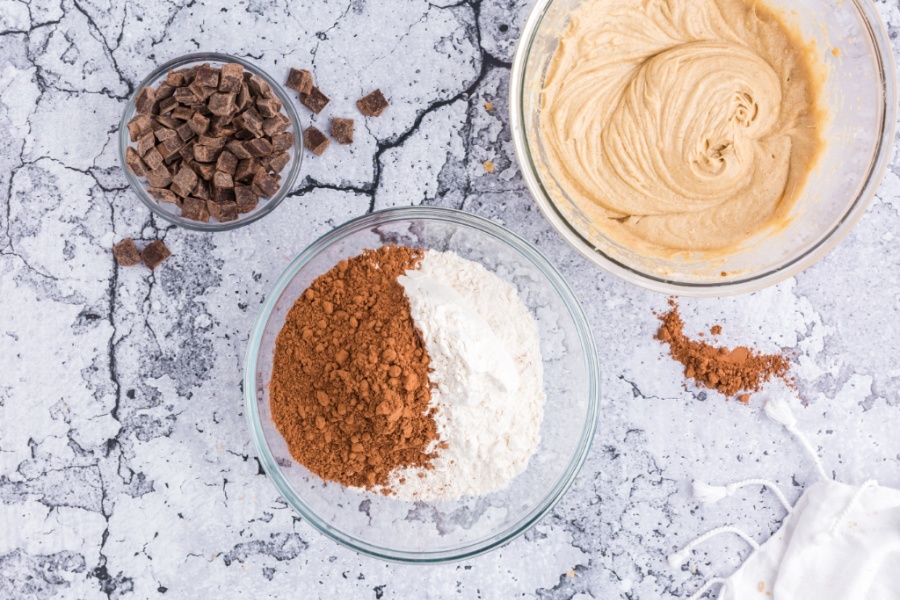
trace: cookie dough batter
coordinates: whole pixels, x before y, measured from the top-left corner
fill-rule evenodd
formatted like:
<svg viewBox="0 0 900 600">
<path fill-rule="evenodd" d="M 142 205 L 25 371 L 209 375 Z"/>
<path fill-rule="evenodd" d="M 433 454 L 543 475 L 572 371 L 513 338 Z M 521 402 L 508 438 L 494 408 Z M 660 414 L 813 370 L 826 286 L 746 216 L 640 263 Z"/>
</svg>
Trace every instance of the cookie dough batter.
<svg viewBox="0 0 900 600">
<path fill-rule="evenodd" d="M 763 6 L 739 0 L 588 0 L 571 16 L 544 79 L 540 132 L 551 173 L 565 192 L 603 233 L 628 249 L 658 257 L 686 251 L 721 251 L 740 243 L 764 227 L 776 227 L 786 219 L 817 158 L 821 145 L 821 117 L 811 48 Z"/>
</svg>

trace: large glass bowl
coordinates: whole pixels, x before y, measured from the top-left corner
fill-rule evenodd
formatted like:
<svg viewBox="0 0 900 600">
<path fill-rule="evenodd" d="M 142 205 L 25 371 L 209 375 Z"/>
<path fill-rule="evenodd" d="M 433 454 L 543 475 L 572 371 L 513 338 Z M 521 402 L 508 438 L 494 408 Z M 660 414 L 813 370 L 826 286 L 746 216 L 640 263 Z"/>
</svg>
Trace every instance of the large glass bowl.
<svg viewBox="0 0 900 600">
<path fill-rule="evenodd" d="M 828 72 L 822 98 L 830 116 L 825 131 L 826 149 L 792 212 L 790 224 L 775 232 L 762 232 L 725 257 L 662 259 L 642 256 L 615 242 L 598 230 L 563 190 L 548 167 L 539 134 L 541 118 L 540 101 L 544 75 L 569 16 L 584 0 L 537 0 L 522 31 L 513 62 L 510 87 L 511 126 L 518 161 L 526 183 L 544 215 L 571 245 L 604 269 L 632 283 L 667 294 L 713 296 L 752 292 L 792 276 L 822 257 L 843 238 L 868 207 L 889 161 L 897 112 L 897 97 L 894 66 L 888 35 L 870 0 L 766 0 L 767 5 L 785 14 L 785 20 L 799 25 L 806 40 L 813 40 Z"/>
<path fill-rule="evenodd" d="M 145 78 L 135 89 L 125 108 L 119 127 L 119 156 L 121 167 L 133 192 L 154 214 L 169 222 L 187 229 L 199 231 L 227 231 L 255 222 L 273 211 L 284 199 L 293 186 L 300 171 L 302 160 L 302 124 L 291 100 L 280 83 L 252 63 L 241 58 L 221 53 L 196 53 L 183 56 L 162 64 Z M 239 215 L 237 220 L 225 222 L 203 222 L 185 218 L 180 215 L 180 210 L 175 204 L 158 202 L 146 192 L 146 180 L 136 177 L 127 167 L 125 160 L 127 147 L 137 145 L 130 140 L 127 124 L 135 115 L 135 100 L 139 91 L 144 87 L 150 86 L 156 88 L 166 76 L 169 70 L 189 68 L 206 63 L 218 67 L 225 63 L 237 63 L 242 65 L 246 71 L 259 76 L 266 81 L 282 104 L 284 113 L 292 123 L 291 131 L 294 135 L 294 146 L 287 150 L 291 158 L 283 171 L 279 189 L 273 197 L 260 199 L 258 206 L 251 211 Z"/>
<path fill-rule="evenodd" d="M 415 563 L 431 563 L 458 560 L 483 553 L 506 543 L 528 529 L 550 511 L 571 484 L 583 462 L 595 431 L 600 393 L 597 354 L 587 320 L 571 289 L 552 265 L 525 240 L 487 220 L 455 210 L 423 207 L 386 210 L 353 220 L 320 238 L 293 260 L 278 280 L 264 303 L 250 337 L 244 376 L 245 403 L 250 432 L 264 469 L 286 500 L 314 527 L 335 540 L 362 553 L 386 559 Z M 546 398 L 540 443 L 527 468 L 505 490 L 488 495 L 441 502 L 406 502 L 383 496 L 352 490 L 333 483 L 327 484 L 292 459 L 285 442 L 271 419 L 269 388 L 275 342 L 289 309 L 314 279 L 344 259 L 387 243 L 454 252 L 478 263 L 516 287 L 520 297 L 538 323 L 543 361 Z"/>
</svg>

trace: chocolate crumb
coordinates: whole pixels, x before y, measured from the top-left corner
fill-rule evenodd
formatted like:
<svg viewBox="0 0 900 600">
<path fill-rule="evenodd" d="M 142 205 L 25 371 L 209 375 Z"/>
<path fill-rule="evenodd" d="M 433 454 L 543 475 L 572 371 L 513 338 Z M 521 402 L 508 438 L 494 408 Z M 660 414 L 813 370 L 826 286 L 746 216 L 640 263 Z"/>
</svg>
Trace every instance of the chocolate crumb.
<svg viewBox="0 0 900 600">
<path fill-rule="evenodd" d="M 313 86 L 311 90 L 308 94 L 300 94 L 300 99 L 301 103 L 314 113 L 319 114 L 330 101 L 328 97 L 324 95 L 318 87 Z"/>
<path fill-rule="evenodd" d="M 310 71 L 304 70 L 298 70 L 291 67 L 285 86 L 295 90 L 301 94 L 308 94 L 312 91 L 313 85 L 313 77 Z"/>
</svg>

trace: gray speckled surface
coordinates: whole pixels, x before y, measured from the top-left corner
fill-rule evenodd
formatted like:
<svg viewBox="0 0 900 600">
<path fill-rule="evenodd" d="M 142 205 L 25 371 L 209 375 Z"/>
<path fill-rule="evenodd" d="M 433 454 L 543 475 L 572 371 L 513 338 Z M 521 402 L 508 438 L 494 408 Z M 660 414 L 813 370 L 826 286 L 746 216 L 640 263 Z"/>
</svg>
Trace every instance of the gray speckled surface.
<svg viewBox="0 0 900 600">
<path fill-rule="evenodd" d="M 666 300 L 601 273 L 563 243 L 544 221 L 526 192 L 512 155 L 506 100 L 510 56 L 528 3 L 514 0 L 379 0 L 211 3 L 154 0 L 129 4 L 99 0 L 5 0 L 0 6 L 0 201 L 0 598 L 301 597 L 340 598 L 674 598 L 686 596 L 710 575 L 730 572 L 748 550 L 734 539 L 716 539 L 693 556 L 691 569 L 672 571 L 664 555 L 714 524 L 738 523 L 762 541 L 784 517 L 771 495 L 750 490 L 714 507 L 699 507 L 686 492 L 694 475 L 716 482 L 763 475 L 776 479 L 793 501 L 815 474 L 792 441 L 751 407 L 683 389 L 679 371 L 653 340 L 654 315 Z M 495 219 L 536 243 L 565 274 L 586 306 L 602 356 L 604 396 L 602 417 L 592 452 L 575 486 L 541 524 L 503 549 L 469 562 L 425 568 L 390 565 L 349 552 L 315 532 L 288 508 L 260 470 L 245 429 L 239 375 L 248 331 L 263 296 L 292 257 L 324 231 L 374 208 L 418 203 L 458 207 Z M 381 85 L 393 102 L 382 118 L 366 121 L 351 149 L 333 145 L 323 159 L 308 157 L 303 180 L 272 218 L 228 234 L 198 235 L 155 221 L 127 189 L 116 159 L 116 123 L 132 86 L 161 61 L 202 48 L 247 56 L 279 78 L 289 66 L 313 66 L 336 114 L 367 90 Z M 900 161 L 895 157 L 874 204 L 850 236 L 824 260 L 797 277 L 759 294 L 721 300 L 683 301 L 684 314 L 694 332 L 721 322 L 726 340 L 795 351 L 801 391 L 811 405 L 799 417 L 829 469 L 846 482 L 874 479 L 900 487 L 900 341 L 900 245 Z M 145 240 L 161 237 L 174 253 L 156 272 L 115 267 L 110 243 L 128 235 Z M 894 37 L 900 29 L 900 4 L 877 3 Z"/>
</svg>

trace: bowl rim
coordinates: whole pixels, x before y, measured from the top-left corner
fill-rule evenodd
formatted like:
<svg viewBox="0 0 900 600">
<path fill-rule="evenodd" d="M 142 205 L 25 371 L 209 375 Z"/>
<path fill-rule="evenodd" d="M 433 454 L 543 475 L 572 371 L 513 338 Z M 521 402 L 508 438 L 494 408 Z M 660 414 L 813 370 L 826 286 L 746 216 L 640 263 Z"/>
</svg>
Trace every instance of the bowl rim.
<svg viewBox="0 0 900 600">
<path fill-rule="evenodd" d="M 587 457 L 597 429 L 600 400 L 600 371 L 598 353 L 587 316 L 572 289 L 552 263 L 524 238 L 487 219 L 458 210 L 440 207 L 395 207 L 367 214 L 353 219 L 319 237 L 290 262 L 268 293 L 251 330 L 245 357 L 243 385 L 246 416 L 252 440 L 264 470 L 286 501 L 316 529 L 338 543 L 362 554 L 388 561 L 413 564 L 434 564 L 452 562 L 474 557 L 503 546 L 528 530 L 552 510 L 574 481 Z M 530 511 L 517 522 L 485 539 L 448 550 L 419 552 L 390 549 L 359 540 L 324 521 L 312 511 L 286 481 L 268 447 L 261 426 L 256 389 L 256 368 L 263 331 L 277 302 L 290 282 L 307 263 L 337 240 L 372 226 L 413 219 L 448 222 L 476 229 L 510 246 L 528 260 L 547 278 L 566 306 L 575 325 L 582 351 L 588 386 L 587 408 L 584 423 L 575 452 L 559 480 Z"/>
<path fill-rule="evenodd" d="M 201 52 L 183 55 L 159 65 L 135 87 L 124 109 L 119 123 L 118 140 L 118 156 L 121 169 L 133 193 L 157 216 L 168 222 L 192 231 L 211 232 L 232 230 L 258 221 L 276 209 L 291 191 L 301 170 L 303 159 L 302 132 L 303 123 L 284 87 L 261 68 L 241 57 L 218 52 Z M 219 63 L 231 62 L 241 64 L 246 70 L 263 78 L 276 94 L 292 124 L 292 131 L 294 135 L 293 154 L 288 172 L 281 182 L 281 187 L 275 195 L 259 205 L 257 209 L 236 220 L 222 223 L 195 221 L 162 210 L 158 202 L 149 196 L 142 181 L 126 167 L 126 150 L 131 143 L 127 128 L 128 121 L 134 116 L 135 100 L 141 89 L 157 81 L 171 69 L 204 62 Z"/>
<path fill-rule="evenodd" d="M 608 255 L 594 245 L 574 227 L 556 206 L 537 172 L 525 132 L 526 127 L 523 107 L 525 69 L 538 28 L 554 0 L 538 0 L 532 8 L 520 33 L 512 63 L 508 99 L 513 142 L 518 165 L 531 195 L 543 214 L 565 241 L 602 269 L 630 283 L 658 293 L 696 297 L 716 297 L 754 292 L 776 284 L 800 272 L 819 260 L 829 252 L 845 237 L 866 211 L 883 179 L 891 156 L 897 117 L 897 86 L 894 57 L 888 33 L 871 0 L 849 0 L 859 13 L 874 48 L 873 58 L 881 84 L 877 90 L 881 101 L 878 107 L 878 135 L 872 159 L 856 195 L 843 214 L 820 238 L 800 253 L 765 271 L 728 281 L 716 282 L 685 282 L 640 271 Z"/>
</svg>

